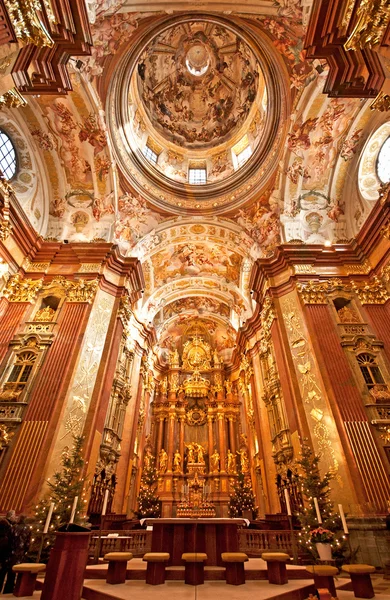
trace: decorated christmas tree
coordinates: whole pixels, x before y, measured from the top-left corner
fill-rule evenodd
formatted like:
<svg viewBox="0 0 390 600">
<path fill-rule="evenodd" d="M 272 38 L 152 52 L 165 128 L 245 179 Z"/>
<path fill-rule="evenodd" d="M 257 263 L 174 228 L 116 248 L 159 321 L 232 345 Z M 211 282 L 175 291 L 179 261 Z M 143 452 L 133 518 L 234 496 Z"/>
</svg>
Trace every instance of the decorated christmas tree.
<svg viewBox="0 0 390 600">
<path fill-rule="evenodd" d="M 333 557 L 342 554 L 346 544 L 342 531 L 341 520 L 339 516 L 334 510 L 330 496 L 331 490 L 329 485 L 334 477 L 333 473 L 329 471 L 322 475 L 320 471 L 320 464 L 321 456 L 316 454 L 308 444 L 304 442 L 301 449 L 301 456 L 297 463 L 300 468 L 299 478 L 301 485 L 301 490 L 304 500 L 304 505 L 301 505 L 298 517 L 302 528 L 299 537 L 300 544 L 316 558 L 315 541 L 325 541 L 331 543 Z M 316 499 L 322 523 L 318 519 L 314 499 Z"/>
<path fill-rule="evenodd" d="M 55 540 L 54 532 L 62 525 L 69 523 L 76 496 L 77 502 L 73 522 L 77 524 L 85 524 L 86 495 L 83 490 L 84 480 L 81 475 L 84 462 L 82 455 L 83 436 L 74 436 L 72 448 L 66 447 L 62 453 L 61 460 L 61 467 L 47 483 L 49 490 L 48 494 L 36 505 L 35 516 L 31 524 L 32 534 L 32 543 L 31 547 L 32 557 L 41 552 L 41 560 L 47 559 L 49 551 Z M 47 534 L 43 537 L 44 526 L 52 504 L 54 505 Z"/>
<path fill-rule="evenodd" d="M 231 495 L 230 496 L 228 507 L 229 511 L 229 516 L 233 518 L 237 517 L 241 517 L 247 513 L 251 514 L 252 518 L 255 519 L 257 515 L 258 509 L 255 503 L 255 498 L 252 489 L 250 479 L 246 479 L 239 463 L 237 478 Z"/>
<path fill-rule="evenodd" d="M 140 485 L 139 495 L 137 499 L 138 505 L 138 510 L 136 511 L 136 515 L 139 519 L 144 518 L 156 518 L 160 516 L 161 512 L 161 505 L 156 491 L 157 487 L 158 474 L 154 464 L 154 458 L 152 455 L 148 455 L 148 459 L 144 464 Z"/>
</svg>

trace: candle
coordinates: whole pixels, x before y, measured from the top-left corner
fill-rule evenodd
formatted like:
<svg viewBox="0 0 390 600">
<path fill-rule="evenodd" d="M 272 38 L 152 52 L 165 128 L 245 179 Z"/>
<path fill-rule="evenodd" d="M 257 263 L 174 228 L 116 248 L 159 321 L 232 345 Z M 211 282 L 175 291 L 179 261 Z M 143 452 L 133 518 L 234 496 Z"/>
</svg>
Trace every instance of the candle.
<svg viewBox="0 0 390 600">
<path fill-rule="evenodd" d="M 343 530 L 345 534 L 349 534 L 349 532 L 345 516 L 343 509 L 342 504 L 338 504 L 338 506 L 339 512 L 343 527 Z"/>
<path fill-rule="evenodd" d="M 43 532 L 45 535 L 48 531 L 51 519 L 55 504 L 52 502 L 49 508 L 46 520 L 43 531 Z"/>
<path fill-rule="evenodd" d="M 284 492 L 284 493 L 286 504 L 287 512 L 288 516 L 292 516 L 290 501 L 288 490 L 285 487 Z"/>
<path fill-rule="evenodd" d="M 104 498 L 102 511 L 101 515 L 104 516 L 106 515 L 108 501 L 109 491 L 110 490 L 106 489 Z"/>
<path fill-rule="evenodd" d="M 71 514 L 70 518 L 69 523 L 73 523 L 74 521 L 75 514 L 77 506 L 78 498 L 78 496 L 75 496 L 73 503 Z"/>
<path fill-rule="evenodd" d="M 317 498 L 313 498 L 314 502 L 315 509 L 317 518 L 319 524 L 322 524 L 322 520 L 320 512 Z"/>
</svg>

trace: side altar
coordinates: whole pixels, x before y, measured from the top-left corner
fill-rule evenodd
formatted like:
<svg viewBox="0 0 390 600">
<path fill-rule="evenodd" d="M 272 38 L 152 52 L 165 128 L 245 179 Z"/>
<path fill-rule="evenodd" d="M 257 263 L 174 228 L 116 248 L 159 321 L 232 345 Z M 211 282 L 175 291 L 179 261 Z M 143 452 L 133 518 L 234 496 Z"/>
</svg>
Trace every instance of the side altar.
<svg viewBox="0 0 390 600">
<path fill-rule="evenodd" d="M 145 519 L 146 524 L 153 527 L 151 552 L 169 552 L 171 558 L 168 565 L 183 565 L 182 552 L 205 552 L 208 557 L 207 566 L 224 566 L 220 555 L 224 552 L 239 552 L 239 543 L 238 528 L 246 525 L 245 519 L 233 519 L 215 518 L 193 519 L 179 518 L 163 519 Z"/>
<path fill-rule="evenodd" d="M 236 480 L 239 466 L 248 480 L 256 475 L 251 473 L 249 457 L 250 451 L 245 433 L 246 424 L 240 421 L 242 403 L 239 396 L 240 392 L 236 383 L 232 383 L 226 375 L 224 361 L 206 340 L 208 332 L 189 331 L 183 347 L 170 352 L 168 362 L 161 374 L 151 405 L 151 424 L 144 448 L 143 463 L 144 467 L 156 466 L 158 471 L 157 493 L 161 502 L 163 518 L 176 517 L 202 518 L 227 517 L 229 497 Z"/>
</svg>

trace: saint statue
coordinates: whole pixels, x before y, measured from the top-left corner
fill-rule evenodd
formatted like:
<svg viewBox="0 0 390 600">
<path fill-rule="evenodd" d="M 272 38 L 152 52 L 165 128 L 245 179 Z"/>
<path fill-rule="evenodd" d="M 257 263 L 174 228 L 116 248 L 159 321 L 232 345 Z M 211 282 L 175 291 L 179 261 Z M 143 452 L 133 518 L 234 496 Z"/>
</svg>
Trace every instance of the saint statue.
<svg viewBox="0 0 390 600">
<path fill-rule="evenodd" d="M 159 474 L 163 474 L 166 472 L 168 463 L 168 456 L 167 452 L 163 449 L 160 451 L 159 458 Z"/>
<path fill-rule="evenodd" d="M 229 448 L 227 455 L 227 468 L 228 474 L 235 474 L 236 472 L 236 458 L 230 450 Z"/>
<path fill-rule="evenodd" d="M 225 386 L 227 395 L 228 394 L 232 393 L 232 382 L 229 380 L 225 380 Z"/>
<path fill-rule="evenodd" d="M 204 451 L 203 447 L 199 444 L 197 446 L 197 463 L 204 464 L 205 464 L 204 455 Z"/>
<path fill-rule="evenodd" d="M 249 461 L 248 454 L 246 450 L 247 449 L 242 449 L 239 451 L 240 457 L 241 467 L 242 471 L 244 474 L 249 472 Z"/>
<path fill-rule="evenodd" d="M 188 463 L 193 463 L 195 462 L 194 449 L 193 445 L 191 443 L 188 447 L 188 453 L 187 457 Z"/>
<path fill-rule="evenodd" d="M 214 366 L 217 366 L 221 364 L 220 358 L 216 349 L 215 348 L 213 355 Z"/>
<path fill-rule="evenodd" d="M 173 468 L 174 466 L 173 471 L 177 473 L 177 472 L 181 472 L 181 461 L 182 463 L 181 455 L 178 449 L 177 449 L 174 455 Z"/>
<path fill-rule="evenodd" d="M 217 450 L 216 448 L 210 458 L 211 473 L 212 472 L 217 472 L 219 471 L 220 455 Z"/>
<path fill-rule="evenodd" d="M 151 451 L 149 447 L 148 446 L 144 455 L 144 469 L 151 469 L 153 465 L 153 457 Z"/>
<path fill-rule="evenodd" d="M 160 390 L 162 394 L 166 394 L 167 393 L 168 385 L 168 380 L 166 376 L 165 378 L 160 381 Z"/>
<path fill-rule="evenodd" d="M 170 366 L 174 367 L 178 367 L 179 365 L 179 354 L 177 348 L 172 352 L 170 352 L 169 359 Z"/>
</svg>

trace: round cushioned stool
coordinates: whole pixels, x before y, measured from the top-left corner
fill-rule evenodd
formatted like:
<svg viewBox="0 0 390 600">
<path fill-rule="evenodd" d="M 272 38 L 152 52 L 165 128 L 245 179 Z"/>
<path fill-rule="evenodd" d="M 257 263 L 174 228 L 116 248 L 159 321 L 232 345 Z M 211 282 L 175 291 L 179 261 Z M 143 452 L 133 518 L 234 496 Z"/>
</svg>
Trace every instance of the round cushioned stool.
<svg viewBox="0 0 390 600">
<path fill-rule="evenodd" d="M 287 553 L 272 552 L 268 552 L 262 554 L 261 558 L 267 562 L 268 581 L 272 584 L 281 585 L 288 583 L 288 579 L 286 566 L 286 562 L 290 561 L 290 557 Z"/>
<path fill-rule="evenodd" d="M 182 559 L 185 563 L 185 583 L 189 585 L 199 585 L 204 583 L 204 561 L 207 561 L 207 554 L 203 553 L 182 553 Z"/>
<path fill-rule="evenodd" d="M 226 552 L 221 554 L 222 561 L 226 563 L 226 583 L 232 585 L 240 585 L 245 584 L 245 575 L 244 562 L 248 561 L 248 557 L 245 553 L 239 552 Z"/>
<path fill-rule="evenodd" d="M 118 584 L 125 583 L 126 579 L 127 562 L 133 558 L 132 553 L 128 552 L 111 552 L 104 555 L 104 560 L 109 562 L 106 581 L 109 584 Z"/>
<path fill-rule="evenodd" d="M 370 575 L 376 571 L 375 567 L 370 565 L 362 564 L 353 564 L 351 565 L 343 565 L 342 568 L 345 571 L 350 574 L 351 578 L 352 585 L 355 597 L 366 598 L 373 598 L 375 595 L 372 584 Z"/>
<path fill-rule="evenodd" d="M 336 591 L 334 582 L 334 578 L 339 572 L 337 568 L 332 566 L 326 565 L 310 565 L 306 567 L 306 571 L 312 574 L 314 578 L 314 582 L 317 589 L 321 588 L 325 588 L 329 590 L 331 596 L 336 597 Z"/>
<path fill-rule="evenodd" d="M 143 561 L 147 561 L 146 579 L 146 583 L 152 585 L 157 585 L 165 583 L 165 564 L 170 558 L 170 554 L 162 552 L 148 552 L 143 557 Z"/>
<path fill-rule="evenodd" d="M 34 592 L 36 580 L 38 573 L 46 570 L 46 565 L 39 563 L 22 563 L 13 566 L 12 569 L 17 574 L 17 578 L 13 594 L 15 597 L 32 596 Z"/>
</svg>

